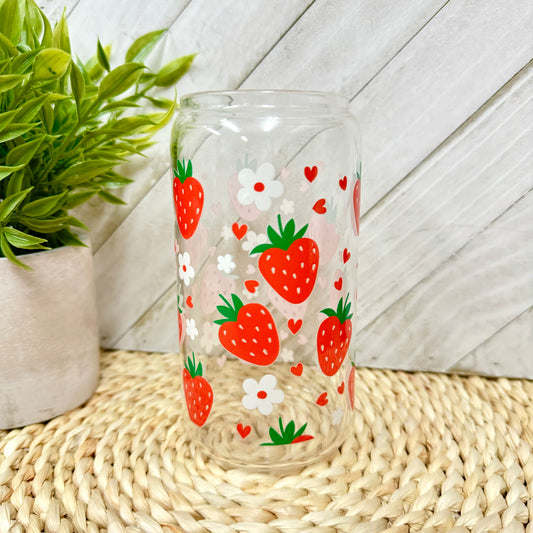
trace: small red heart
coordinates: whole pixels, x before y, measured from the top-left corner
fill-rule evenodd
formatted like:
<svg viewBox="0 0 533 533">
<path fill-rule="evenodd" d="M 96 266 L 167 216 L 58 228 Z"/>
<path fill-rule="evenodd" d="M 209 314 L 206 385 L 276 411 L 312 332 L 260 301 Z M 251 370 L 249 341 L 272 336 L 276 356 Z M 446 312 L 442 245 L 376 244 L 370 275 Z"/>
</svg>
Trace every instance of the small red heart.
<svg viewBox="0 0 533 533">
<path fill-rule="evenodd" d="M 293 319 L 289 319 L 288 324 L 288 326 L 290 330 L 293 334 L 296 334 L 300 329 L 303 323 L 302 319 L 300 319 L 296 321 Z"/>
<path fill-rule="evenodd" d="M 314 205 L 312 209 L 318 214 L 322 214 L 326 213 L 327 209 L 325 206 L 326 201 L 324 200 L 326 199 L 319 199 Z"/>
<path fill-rule="evenodd" d="M 245 438 L 250 434 L 251 430 L 251 426 L 247 425 L 245 426 L 244 427 L 242 423 L 238 423 L 237 426 L 237 430 L 242 438 L 244 439 Z"/>
<path fill-rule="evenodd" d="M 342 277 L 339 277 L 337 281 L 334 282 L 334 285 L 336 289 L 340 291 L 342 289 L 343 281 Z"/>
<path fill-rule="evenodd" d="M 350 258 L 351 256 L 351 254 L 346 247 L 343 252 L 343 260 L 345 264 Z"/>
<path fill-rule="evenodd" d="M 343 178 L 339 180 L 339 185 L 341 189 L 345 191 L 347 187 L 347 176 L 344 176 Z"/>
<path fill-rule="evenodd" d="M 245 286 L 248 291 L 253 294 L 254 292 L 255 294 L 256 289 L 259 285 L 259 282 L 255 280 L 246 280 L 244 283 Z"/>
<path fill-rule="evenodd" d="M 297 366 L 292 366 L 291 369 L 291 373 L 295 375 L 296 376 L 301 376 L 303 371 L 303 365 L 301 362 L 296 365 Z"/>
<path fill-rule="evenodd" d="M 318 398 L 316 401 L 316 403 L 320 406 L 324 406 L 328 403 L 327 392 L 323 392 Z"/>
<path fill-rule="evenodd" d="M 343 394 L 345 386 L 344 380 L 341 384 L 342 385 L 339 385 L 337 389 L 339 394 Z"/>
<path fill-rule="evenodd" d="M 193 305 L 192 296 L 189 295 L 186 300 L 186 304 L 189 308 L 193 308 Z"/>
<path fill-rule="evenodd" d="M 306 179 L 310 182 L 313 182 L 314 180 L 317 176 L 318 170 L 317 166 L 313 166 L 312 168 L 308 167 L 305 167 L 304 171 Z"/>
<path fill-rule="evenodd" d="M 245 224 L 239 225 L 236 221 L 232 226 L 232 230 L 237 239 L 240 240 L 244 237 L 249 227 Z"/>
</svg>

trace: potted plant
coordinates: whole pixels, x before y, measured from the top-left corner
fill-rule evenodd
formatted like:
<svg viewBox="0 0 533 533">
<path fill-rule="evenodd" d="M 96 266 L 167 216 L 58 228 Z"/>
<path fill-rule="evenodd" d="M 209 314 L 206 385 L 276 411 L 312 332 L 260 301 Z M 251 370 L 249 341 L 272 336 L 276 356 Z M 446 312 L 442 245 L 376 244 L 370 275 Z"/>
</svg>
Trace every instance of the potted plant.
<svg viewBox="0 0 533 533">
<path fill-rule="evenodd" d="M 152 72 L 142 63 L 165 31 L 155 31 L 138 38 L 128 50 L 123 63 L 111 69 L 108 56 L 109 50 L 98 43 L 96 56 L 84 62 L 72 55 L 65 14 L 53 28 L 33 0 L 3 0 L 0 8 L 0 430 L 48 419 L 82 403 L 94 392 L 98 378 L 99 349 L 91 250 L 87 238 L 78 232 L 87 229 L 70 211 L 95 195 L 112 204 L 124 203 L 111 190 L 128 184 L 131 180 L 116 171 L 118 165 L 149 146 L 151 136 L 172 118 L 176 102 L 153 95 L 157 87 L 171 86 L 188 70 L 194 55 L 177 58 L 157 72 Z M 143 113 L 146 102 L 160 109 L 151 113 Z"/>
</svg>

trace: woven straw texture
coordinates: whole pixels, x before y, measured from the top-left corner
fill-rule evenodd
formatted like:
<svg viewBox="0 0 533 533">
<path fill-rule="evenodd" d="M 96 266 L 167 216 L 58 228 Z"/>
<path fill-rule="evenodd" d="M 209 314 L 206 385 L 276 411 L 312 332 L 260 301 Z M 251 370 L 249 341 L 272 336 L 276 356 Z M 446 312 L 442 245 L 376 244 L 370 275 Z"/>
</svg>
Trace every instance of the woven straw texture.
<svg viewBox="0 0 533 533">
<path fill-rule="evenodd" d="M 492 379 L 358 369 L 353 430 L 335 457 L 282 477 L 222 469 L 193 446 L 184 433 L 179 356 L 117 351 L 102 353 L 102 381 L 96 394 L 87 404 L 45 424 L 37 424 L 18 430 L 0 432 L 0 532 L 169 532 L 337 532 L 520 532 L 533 532 L 533 383 L 523 380 Z"/>
</svg>

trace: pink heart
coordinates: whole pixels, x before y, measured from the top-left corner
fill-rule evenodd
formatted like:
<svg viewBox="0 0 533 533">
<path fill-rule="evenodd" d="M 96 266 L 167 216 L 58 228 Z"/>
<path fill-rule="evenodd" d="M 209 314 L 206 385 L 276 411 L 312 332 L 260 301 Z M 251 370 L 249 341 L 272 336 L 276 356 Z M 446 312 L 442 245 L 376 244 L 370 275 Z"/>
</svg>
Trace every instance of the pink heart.
<svg viewBox="0 0 533 533">
<path fill-rule="evenodd" d="M 309 188 L 309 183 L 306 181 L 302 180 L 300 184 L 300 189 L 299 187 L 300 192 L 306 192 Z"/>
<path fill-rule="evenodd" d="M 287 339 L 288 338 L 288 334 L 285 330 L 281 330 L 279 333 L 280 339 L 283 340 Z"/>
<path fill-rule="evenodd" d="M 308 341 L 307 337 L 303 334 L 300 334 L 298 337 L 298 343 L 304 345 L 302 344 L 306 344 Z"/>
<path fill-rule="evenodd" d="M 247 266 L 246 273 L 250 275 L 256 272 L 256 270 L 254 266 L 250 264 Z"/>
<path fill-rule="evenodd" d="M 290 175 L 290 171 L 285 167 L 283 167 L 280 172 L 281 178 L 284 179 L 288 178 Z"/>
<path fill-rule="evenodd" d="M 323 288 L 326 286 L 327 280 L 326 278 L 322 277 L 318 277 L 317 280 L 320 286 Z"/>
<path fill-rule="evenodd" d="M 227 358 L 226 354 L 224 354 L 217 358 L 217 364 L 221 367 L 223 367 L 225 365 Z"/>
</svg>

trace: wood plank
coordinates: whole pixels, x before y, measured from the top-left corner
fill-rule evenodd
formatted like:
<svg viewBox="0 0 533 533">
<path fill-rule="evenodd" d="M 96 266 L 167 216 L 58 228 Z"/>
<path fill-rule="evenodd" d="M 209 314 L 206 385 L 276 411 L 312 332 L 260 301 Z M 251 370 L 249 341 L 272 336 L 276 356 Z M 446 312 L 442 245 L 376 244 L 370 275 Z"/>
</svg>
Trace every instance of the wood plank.
<svg viewBox="0 0 533 533">
<path fill-rule="evenodd" d="M 95 267 L 103 346 L 113 346 L 113 340 L 124 334 L 147 309 L 165 292 L 176 275 L 172 250 L 173 219 L 169 177 L 159 178 L 168 166 L 168 139 L 157 146 L 165 155 L 149 160 L 152 167 L 150 184 L 139 198 L 130 200 L 136 207 L 122 223 L 112 215 L 96 228 L 96 239 L 103 232 L 110 236 L 95 254 Z M 177 49 L 186 53 L 199 51 L 198 60 L 189 77 L 183 79 L 182 89 L 232 88 L 238 85 L 242 79 L 264 56 L 309 4 L 311 0 L 299 0 L 294 2 L 274 3 L 264 0 L 250 4 L 244 1 L 199 0 L 191 3 L 171 27 L 164 44 L 165 53 L 175 55 Z M 232 58 L 231 68 L 228 68 L 228 58 Z"/>
<path fill-rule="evenodd" d="M 531 170 L 533 161 L 533 61 L 495 96 L 469 121 L 458 130 L 388 195 L 380 201 L 362 222 L 360 256 L 360 328 L 366 326 L 431 272 L 533 186 Z"/>
<path fill-rule="evenodd" d="M 449 367 L 447 371 L 474 373 L 478 373 L 480 368 L 484 369 L 487 376 L 504 376 L 526 378 L 533 378 L 533 359 L 532 355 L 533 339 L 533 306 L 528 309 L 515 318 L 487 340 Z"/>
<path fill-rule="evenodd" d="M 359 364 L 439 371 L 445 371 L 518 315 L 530 307 L 533 300 L 533 227 L 531 223 L 533 208 L 533 190 L 523 197 L 446 262 L 437 272 L 424 280 L 358 334 Z M 533 378 L 533 373 L 529 372 L 528 377 Z"/>
<path fill-rule="evenodd" d="M 451 0 L 388 64 L 352 101 L 351 110 L 358 117 L 363 133 L 365 155 L 363 165 L 364 184 L 361 210 L 365 213 L 438 146 L 447 137 L 531 59 L 533 50 L 533 3 L 528 0 L 519 0 L 511 6 L 498 0 L 488 0 L 484 2 L 464 2 L 460 0 Z"/>
<path fill-rule="evenodd" d="M 394 2 L 389 1 L 376 7 L 375 2 L 365 2 L 361 3 L 345 2 L 340 6 L 336 3 L 317 0 L 301 17 L 282 40 L 266 57 L 243 84 L 243 88 L 318 88 L 311 80 L 321 80 L 324 76 L 317 70 L 322 64 L 329 65 L 338 55 L 340 45 L 349 52 L 334 67 L 340 69 L 338 78 L 346 76 L 345 91 L 350 94 L 369 81 L 379 68 L 384 65 L 439 8 L 444 1 L 417 2 L 408 10 L 399 10 Z M 147 311 L 125 336 L 115 342 L 115 346 L 174 351 L 178 348 L 175 340 L 167 340 L 166 329 L 176 322 L 173 310 L 170 319 L 165 313 L 174 308 L 175 289 L 170 287 L 159 302 Z M 285 76 L 289 76 L 293 71 L 308 72 L 310 77 L 301 85 L 285 84 Z M 305 62 L 294 60 L 294 53 L 301 54 L 304 43 L 306 51 Z M 356 18 L 364 22 L 357 32 L 353 32 L 353 22 Z M 341 90 L 336 87 L 319 87 L 324 89 Z M 352 65 L 355 59 L 355 64 L 347 70 L 346 65 Z M 341 11 L 345 16 L 339 18 Z M 225 73 L 221 71 L 222 80 Z M 247 77 L 244 70 L 242 76 Z M 369 14 L 372 9 L 374 14 Z"/>
<path fill-rule="evenodd" d="M 438 11 L 448 0 L 415 0 L 410 2 L 408 10 L 401 2 L 390 0 L 364 0 L 356 2 L 349 0 L 316 0 L 313 5 L 298 21 L 282 40 L 250 75 L 243 84 L 243 89 L 292 89 L 334 91 L 351 98 L 359 92 Z"/>
</svg>

